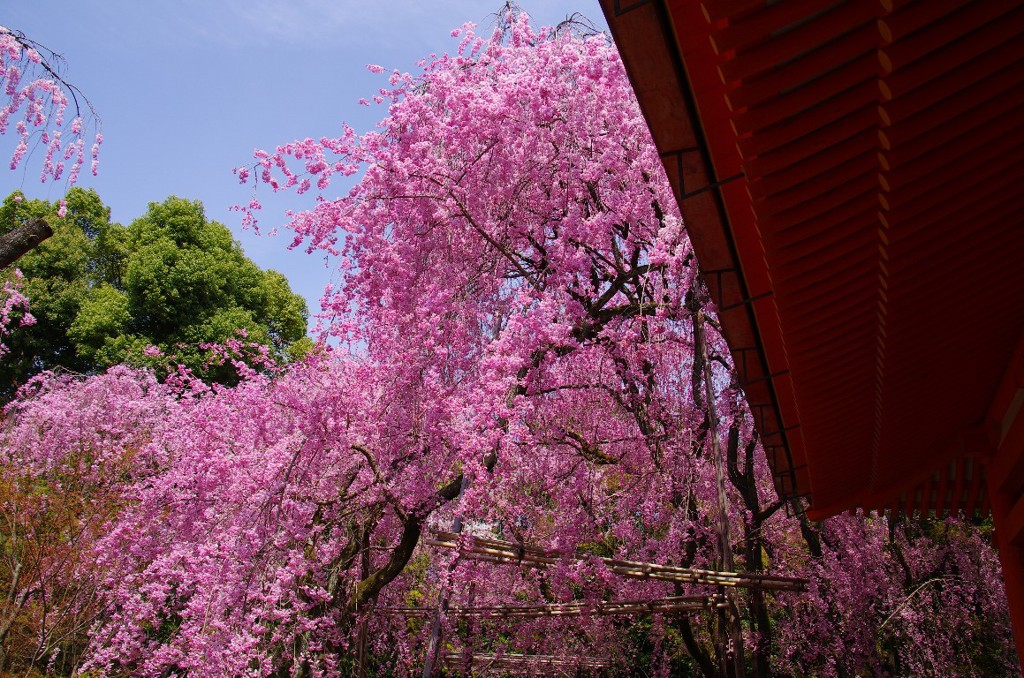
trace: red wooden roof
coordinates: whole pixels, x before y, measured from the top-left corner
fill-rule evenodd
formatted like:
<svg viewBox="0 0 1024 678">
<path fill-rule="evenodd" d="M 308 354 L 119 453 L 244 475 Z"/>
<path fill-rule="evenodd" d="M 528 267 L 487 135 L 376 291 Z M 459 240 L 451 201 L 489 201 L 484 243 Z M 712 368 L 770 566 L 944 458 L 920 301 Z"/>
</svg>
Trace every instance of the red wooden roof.
<svg viewBox="0 0 1024 678">
<path fill-rule="evenodd" d="M 851 0 L 602 0 L 602 5 L 672 181 L 782 493 L 809 497 L 812 515 L 823 516 L 854 507 L 987 510 L 986 465 L 1017 491 L 1024 483 L 1020 405 L 1024 380 L 1024 265 L 1023 190 L 1024 6 L 1012 0 L 918 0 L 914 2 Z M 1015 534 L 1024 541 L 1023 516 Z"/>
</svg>

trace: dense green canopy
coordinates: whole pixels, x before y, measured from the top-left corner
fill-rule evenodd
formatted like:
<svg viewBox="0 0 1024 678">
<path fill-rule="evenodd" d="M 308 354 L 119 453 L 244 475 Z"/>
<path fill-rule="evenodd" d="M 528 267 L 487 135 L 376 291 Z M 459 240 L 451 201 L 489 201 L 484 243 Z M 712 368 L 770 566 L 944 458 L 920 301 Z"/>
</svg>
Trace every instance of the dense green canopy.
<svg viewBox="0 0 1024 678">
<path fill-rule="evenodd" d="M 36 372 L 59 367 L 88 374 L 118 363 L 153 364 L 156 359 L 145 351 L 151 345 L 195 369 L 201 369 L 207 356 L 199 344 L 225 341 L 245 329 L 249 340 L 268 346 L 273 354 L 285 358 L 305 351 L 310 341 L 305 338 L 307 311 L 303 298 L 291 292 L 285 276 L 273 270 L 264 271 L 248 259 L 225 225 L 205 219 L 202 203 L 172 196 L 160 203 L 150 203 L 148 211 L 126 227 L 110 221 L 110 211 L 95 192 L 73 187 L 66 197 L 66 215 L 57 216 L 58 204 L 24 199 L 18 191 L 7 198 L 0 209 L 0 235 L 33 217 L 46 217 L 55 235 L 18 261 L 17 266 L 23 273 L 22 290 L 29 298 L 36 325 L 17 329 L 6 341 L 11 351 L 0 363 L 0 394 L 8 398 L 19 384 Z M 208 372 L 214 380 L 227 376 Z"/>
</svg>

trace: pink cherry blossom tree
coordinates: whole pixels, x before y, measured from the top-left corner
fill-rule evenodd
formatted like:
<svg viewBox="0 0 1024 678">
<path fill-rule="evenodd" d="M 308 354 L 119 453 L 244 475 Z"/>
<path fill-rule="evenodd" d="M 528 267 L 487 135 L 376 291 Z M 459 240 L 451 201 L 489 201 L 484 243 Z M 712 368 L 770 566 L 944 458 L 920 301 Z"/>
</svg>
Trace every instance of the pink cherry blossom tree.
<svg viewBox="0 0 1024 678">
<path fill-rule="evenodd" d="M 323 329 L 339 343 L 286 370 L 244 371 L 237 387 L 208 386 L 181 371 L 163 384 L 125 369 L 79 382 L 45 376 L 8 410 L 11 423 L 0 444 L 33 477 L 48 482 L 63 472 L 109 489 L 119 498 L 111 515 L 76 519 L 104 524 L 85 541 L 75 571 L 96 592 L 88 667 L 109 675 L 285 675 L 412 674 L 434 660 L 451 673 L 483 670 L 483 662 L 526 661 L 525 673 L 544 675 L 543 656 L 585 669 L 589 660 L 623 673 L 719 675 L 730 648 L 720 640 L 727 616 L 714 606 L 618 616 L 598 613 L 606 601 L 720 600 L 715 585 L 618 575 L 614 559 L 711 570 L 721 561 L 712 438 L 723 443 L 736 568 L 749 573 L 806 577 L 809 591 L 774 594 L 754 588 L 737 598 L 746 663 L 754 675 L 973 675 L 1014 669 L 1005 600 L 991 550 L 974 528 L 959 520 L 918 524 L 847 515 L 814 525 L 776 494 L 666 179 L 617 54 L 607 38 L 564 27 L 535 29 L 521 12 L 509 11 L 489 33 L 464 25 L 453 54 L 424 58 L 416 75 L 392 71 L 377 98 L 388 110 L 376 131 L 288 143 L 238 171 L 241 180 L 316 195 L 311 209 L 293 216 L 294 244 L 341 255 L 341 282 L 326 298 Z M 466 610 L 509 608 L 584 610 L 582 615 L 472 616 Z M 511 543 L 523 556 L 502 559 L 474 547 L 474 535 Z M 708 365 L 693 343 L 697 314 L 707 315 Z M 359 178 L 341 197 L 327 193 L 338 176 Z M 527 546 L 545 549 L 541 566 L 525 557 Z M 971 643 L 948 642 L 967 627 Z"/>
<path fill-rule="evenodd" d="M 20 271 L 16 271 L 13 280 L 5 281 L 0 291 L 0 358 L 10 350 L 3 342 L 4 338 L 9 335 L 12 323 L 17 322 L 18 326 L 28 326 L 35 323 L 35 319 L 29 311 L 29 300 L 21 291 L 19 282 L 22 277 Z M 16 322 L 14 316 L 19 316 Z"/>
<path fill-rule="evenodd" d="M 19 399 L 7 406 L 0 455 L 0 578 L 6 595 L 0 601 L 0 673 L 30 666 L 57 668 L 67 672 L 81 663 L 87 632 L 98 614 L 98 579 L 92 549 L 108 522 L 116 516 L 129 480 L 140 481 L 144 463 L 135 456 L 152 429 L 174 403 L 170 392 L 149 374 L 117 368 L 107 374 L 83 382 L 69 375 L 40 377 L 24 385 Z"/>
</svg>

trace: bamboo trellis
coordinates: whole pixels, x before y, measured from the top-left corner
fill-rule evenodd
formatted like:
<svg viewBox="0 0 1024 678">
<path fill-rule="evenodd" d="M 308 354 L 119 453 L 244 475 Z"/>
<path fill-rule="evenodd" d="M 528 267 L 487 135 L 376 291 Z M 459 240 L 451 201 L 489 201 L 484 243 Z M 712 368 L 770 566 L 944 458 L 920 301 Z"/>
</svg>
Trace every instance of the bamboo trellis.
<svg viewBox="0 0 1024 678">
<path fill-rule="evenodd" d="M 610 660 L 583 657 L 575 658 L 546 655 L 500 654 L 472 654 L 474 665 L 483 664 L 482 669 L 487 670 L 493 670 L 542 667 L 556 670 L 561 669 L 567 675 L 573 675 L 578 669 L 600 670 L 610 668 L 611 664 Z M 444 662 L 450 665 L 459 663 L 464 659 L 464 655 L 457 653 L 445 653 Z"/>
<path fill-rule="evenodd" d="M 807 580 L 799 578 L 708 570 L 670 566 L 653 563 L 598 557 L 611 573 L 630 578 L 649 579 L 704 585 L 765 589 L 779 591 L 806 591 Z M 562 558 L 561 552 L 522 545 L 509 542 L 478 537 L 471 538 L 468 546 L 464 547 L 460 544 L 461 535 L 447 532 L 437 532 L 435 538 L 423 540 L 423 544 L 443 548 L 462 549 L 464 557 L 503 564 L 513 564 L 544 569 L 557 564 Z"/>
<path fill-rule="evenodd" d="M 597 602 L 579 601 L 564 603 L 478 607 L 450 607 L 445 613 L 450 616 L 475 617 L 510 617 L 521 618 L 560 617 L 594 615 L 607 616 L 652 613 L 667 613 L 694 612 L 724 606 L 726 601 L 719 595 L 707 596 L 676 596 L 645 600 L 601 601 Z M 437 608 L 431 607 L 407 606 L 383 608 L 378 610 L 383 613 L 411 616 L 429 615 Z"/>
</svg>

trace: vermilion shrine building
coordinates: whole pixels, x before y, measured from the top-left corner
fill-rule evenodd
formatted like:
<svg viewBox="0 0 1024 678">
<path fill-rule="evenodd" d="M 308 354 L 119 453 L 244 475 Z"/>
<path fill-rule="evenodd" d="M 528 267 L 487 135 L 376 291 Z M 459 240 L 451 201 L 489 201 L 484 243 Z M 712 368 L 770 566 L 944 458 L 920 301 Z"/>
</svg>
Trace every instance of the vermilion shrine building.
<svg viewBox="0 0 1024 678">
<path fill-rule="evenodd" d="M 600 0 L 669 175 L 743 384 L 781 494 L 807 497 L 815 519 L 851 509 L 992 512 L 1019 653 L 1024 663 L 1024 226 L 1024 4 L 1012 0 Z"/>
</svg>

